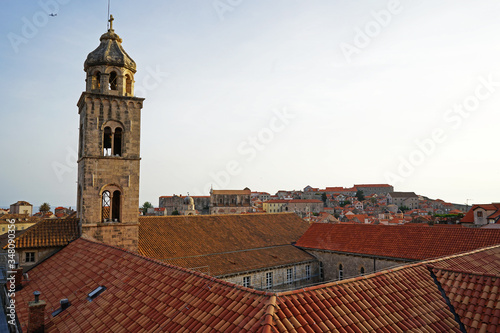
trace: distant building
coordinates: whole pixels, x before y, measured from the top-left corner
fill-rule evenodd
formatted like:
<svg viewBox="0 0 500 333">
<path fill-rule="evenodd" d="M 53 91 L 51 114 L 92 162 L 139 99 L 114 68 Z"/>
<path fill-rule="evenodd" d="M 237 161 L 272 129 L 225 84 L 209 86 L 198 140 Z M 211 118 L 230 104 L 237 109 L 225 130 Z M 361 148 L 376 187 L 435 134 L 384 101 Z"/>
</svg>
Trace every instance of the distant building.
<svg viewBox="0 0 500 333">
<path fill-rule="evenodd" d="M 411 209 L 418 209 L 419 207 L 419 197 L 413 192 L 392 192 L 387 194 L 387 199 L 389 204 L 393 204 L 399 207 L 404 206 L 405 206 Z"/>
<path fill-rule="evenodd" d="M 360 184 L 358 185 L 354 185 L 354 187 L 358 190 L 363 191 L 363 196 L 367 196 L 375 194 L 380 195 L 384 195 L 391 192 L 394 192 L 394 188 L 392 185 L 386 184 Z"/>
<path fill-rule="evenodd" d="M 8 214 L 11 212 L 9 211 L 11 210 L 7 209 L 0 208 L 0 215 Z"/>
<path fill-rule="evenodd" d="M 74 212 L 71 208 L 67 208 L 59 206 L 54 209 L 54 215 L 58 218 L 66 217 Z"/>
<path fill-rule="evenodd" d="M 467 213 L 462 219 L 460 223 L 466 224 L 479 225 L 478 226 L 490 224 L 500 224 L 500 203 L 494 203 L 490 204 L 485 204 L 473 205 Z"/>
<path fill-rule="evenodd" d="M 31 216 L 23 214 L 3 214 L 0 218 L 0 236 L 8 232 L 10 227 L 10 231 L 13 228 L 17 231 L 21 231 L 27 229 L 41 220 L 41 218 L 35 216 Z M 12 219 L 14 221 L 12 224 Z M 12 227 L 13 226 L 10 225 L 15 225 Z"/>
<path fill-rule="evenodd" d="M 210 197 L 210 214 L 234 214 L 247 213 L 252 211 L 251 198 L 251 190 L 247 188 L 243 190 L 211 190 Z"/>
<path fill-rule="evenodd" d="M 280 200 L 282 199 L 275 200 L 273 199 L 263 203 L 263 208 L 266 213 L 290 212 L 299 214 L 300 216 L 304 216 L 310 213 L 318 213 L 322 211 L 324 206 L 323 201 L 314 199 L 300 199 Z"/>
<path fill-rule="evenodd" d="M 25 201 L 19 201 L 14 204 L 10 205 L 10 213 L 13 214 L 26 214 L 30 216 L 33 214 L 33 206 L 29 203 Z"/>
<path fill-rule="evenodd" d="M 269 200 L 270 200 L 271 196 L 269 193 L 265 192 L 251 192 L 251 197 L 253 198 L 257 198 L 261 201 L 263 202 Z"/>
<path fill-rule="evenodd" d="M 186 196 L 173 194 L 173 196 L 161 196 L 159 199 L 159 208 L 166 208 L 166 215 L 172 215 L 173 212 L 176 211 L 181 215 L 183 215 L 188 206 L 185 200 Z M 195 208 L 199 214 L 210 214 L 209 206 L 210 208 L 210 196 L 189 196 L 194 200 Z"/>
<path fill-rule="evenodd" d="M 15 240 L 15 259 L 24 269 L 29 268 L 49 257 L 61 249 L 80 236 L 78 224 L 78 219 L 46 219 L 39 222 L 24 230 L 17 230 Z M 4 252 L 8 252 L 8 234 L 6 233 L 0 236 L 0 251 Z"/>
</svg>

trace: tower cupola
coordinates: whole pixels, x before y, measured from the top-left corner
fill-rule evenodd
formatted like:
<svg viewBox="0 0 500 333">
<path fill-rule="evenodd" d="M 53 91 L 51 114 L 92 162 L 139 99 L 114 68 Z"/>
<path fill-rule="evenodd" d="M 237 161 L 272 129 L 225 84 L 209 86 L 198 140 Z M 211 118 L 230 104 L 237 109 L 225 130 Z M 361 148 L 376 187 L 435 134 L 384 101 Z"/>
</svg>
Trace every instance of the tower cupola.
<svg viewBox="0 0 500 333">
<path fill-rule="evenodd" d="M 87 74 L 87 85 L 86 90 L 90 92 L 107 94 L 125 96 L 133 96 L 133 78 L 136 71 L 136 63 L 126 52 L 121 45 L 122 40 L 115 32 L 113 28 L 113 16 L 111 15 L 109 20 L 110 24 L 109 30 L 100 37 L 100 44 L 95 50 L 88 54 L 87 58 L 84 64 L 84 70 Z"/>
</svg>

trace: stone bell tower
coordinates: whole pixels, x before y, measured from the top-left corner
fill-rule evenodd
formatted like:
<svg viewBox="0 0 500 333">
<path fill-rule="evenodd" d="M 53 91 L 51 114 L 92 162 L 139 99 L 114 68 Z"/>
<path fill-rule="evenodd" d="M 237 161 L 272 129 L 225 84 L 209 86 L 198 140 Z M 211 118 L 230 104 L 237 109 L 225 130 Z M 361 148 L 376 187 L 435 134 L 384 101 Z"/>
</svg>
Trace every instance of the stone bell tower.
<svg viewBox="0 0 500 333">
<path fill-rule="evenodd" d="M 89 53 L 84 64 L 86 75 L 86 87 L 77 104 L 80 116 L 79 129 L 77 212 L 83 234 L 105 243 L 137 252 L 138 236 L 140 153 L 140 119 L 144 98 L 134 97 L 134 75 L 136 71 L 136 65 L 121 46 L 122 39 L 113 31 L 113 19 L 111 15 L 109 30 L 100 37 L 100 44 L 93 52 Z"/>
</svg>

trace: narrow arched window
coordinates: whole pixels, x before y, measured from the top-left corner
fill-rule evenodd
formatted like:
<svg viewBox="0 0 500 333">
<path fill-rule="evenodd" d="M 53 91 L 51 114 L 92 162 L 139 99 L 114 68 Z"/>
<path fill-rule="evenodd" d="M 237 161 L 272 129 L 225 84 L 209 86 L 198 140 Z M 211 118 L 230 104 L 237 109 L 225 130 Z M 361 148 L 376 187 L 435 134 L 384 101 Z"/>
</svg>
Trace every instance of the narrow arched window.
<svg viewBox="0 0 500 333">
<path fill-rule="evenodd" d="M 83 141 L 83 124 L 80 124 L 79 133 L 79 149 L 78 156 L 81 157 L 83 156 L 83 146 L 84 148 Z"/>
<path fill-rule="evenodd" d="M 110 192 L 106 190 L 102 194 L 102 222 L 108 222 L 110 218 L 111 200 Z"/>
<path fill-rule="evenodd" d="M 100 87 L 101 73 L 98 71 L 96 71 L 92 77 L 92 88 L 93 90 L 100 89 Z"/>
<path fill-rule="evenodd" d="M 121 156 L 122 152 L 122 129 L 120 128 L 116 128 L 115 131 L 113 139 L 113 155 L 116 156 Z"/>
<path fill-rule="evenodd" d="M 104 131 L 103 144 L 103 155 L 106 156 L 111 156 L 112 149 L 112 135 L 113 135 L 110 127 L 105 127 Z"/>
<path fill-rule="evenodd" d="M 365 274 L 365 270 L 364 267 L 361 267 L 360 270 L 360 275 L 364 275 Z"/>
<path fill-rule="evenodd" d="M 339 280 L 343 280 L 344 275 L 343 272 L 343 265 L 341 264 L 339 264 L 338 273 L 338 278 Z"/>
<path fill-rule="evenodd" d="M 117 90 L 117 75 L 114 71 L 110 73 L 109 80 L 109 89 L 112 90 Z"/>
<path fill-rule="evenodd" d="M 120 213 L 121 199 L 121 195 L 120 191 L 116 190 L 113 192 L 112 203 L 112 212 L 111 221 L 115 222 L 119 222 L 120 220 Z"/>
<path fill-rule="evenodd" d="M 78 217 L 80 217 L 82 212 L 81 213 L 82 203 L 82 188 L 81 184 L 78 185 L 77 202 L 77 211 Z"/>
<path fill-rule="evenodd" d="M 126 93 L 128 94 L 132 94 L 132 81 L 131 76 L 127 74 L 125 77 L 126 81 Z"/>
</svg>

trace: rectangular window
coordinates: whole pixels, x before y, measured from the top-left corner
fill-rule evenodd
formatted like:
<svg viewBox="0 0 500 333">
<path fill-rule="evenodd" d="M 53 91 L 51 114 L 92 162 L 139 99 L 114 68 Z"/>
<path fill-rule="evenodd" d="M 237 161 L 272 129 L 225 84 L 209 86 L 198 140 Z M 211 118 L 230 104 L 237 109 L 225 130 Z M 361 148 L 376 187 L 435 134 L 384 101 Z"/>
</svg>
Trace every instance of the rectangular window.
<svg viewBox="0 0 500 333">
<path fill-rule="evenodd" d="M 243 278 L 243 286 L 249 288 L 251 283 L 251 278 L 250 276 L 246 276 L 244 277 Z"/>
<path fill-rule="evenodd" d="M 306 275 L 306 279 L 309 280 L 311 279 L 311 269 L 310 265 L 306 265 L 305 269 Z"/>
<path fill-rule="evenodd" d="M 34 262 L 35 262 L 35 252 L 26 252 L 25 255 L 25 262 L 29 263 Z"/>
<path fill-rule="evenodd" d="M 293 271 L 293 269 L 292 268 L 288 268 L 287 271 L 286 278 L 286 282 L 288 283 L 292 283 Z"/>
<path fill-rule="evenodd" d="M 272 289 L 273 283 L 273 276 L 272 272 L 267 272 L 266 275 L 266 288 L 270 289 L 271 287 Z"/>
<path fill-rule="evenodd" d="M 478 211 L 477 213 L 477 217 L 482 217 L 483 216 L 482 211 Z"/>
</svg>

